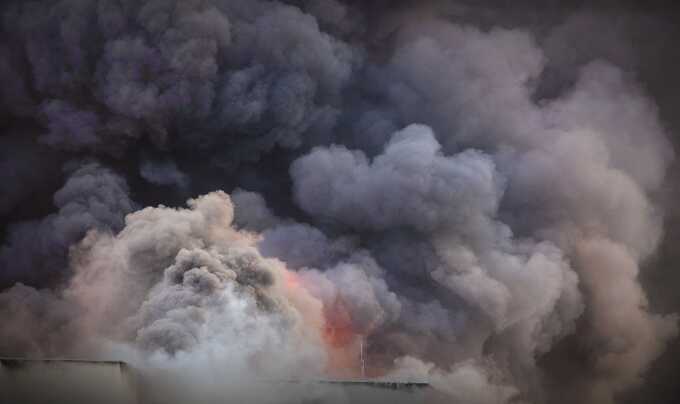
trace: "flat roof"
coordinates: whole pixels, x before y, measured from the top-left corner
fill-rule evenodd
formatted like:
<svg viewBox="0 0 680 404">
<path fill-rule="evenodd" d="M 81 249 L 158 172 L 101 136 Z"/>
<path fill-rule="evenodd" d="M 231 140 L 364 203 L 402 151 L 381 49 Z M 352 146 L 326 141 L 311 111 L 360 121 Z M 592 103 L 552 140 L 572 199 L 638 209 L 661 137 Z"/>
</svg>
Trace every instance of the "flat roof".
<svg viewBox="0 0 680 404">
<path fill-rule="evenodd" d="M 398 389 L 416 389 L 429 387 L 429 383 L 422 381 L 393 380 L 377 379 L 292 379 L 288 380 L 263 380 L 267 382 L 278 383 L 313 383 L 364 386 L 397 390 Z M 15 367 L 19 367 L 26 363 L 64 363 L 102 365 L 109 365 L 123 367 L 128 367 L 127 363 L 122 361 L 106 360 L 93 360 L 65 358 L 30 358 L 0 357 L 0 364 L 9 368 Z"/>
</svg>

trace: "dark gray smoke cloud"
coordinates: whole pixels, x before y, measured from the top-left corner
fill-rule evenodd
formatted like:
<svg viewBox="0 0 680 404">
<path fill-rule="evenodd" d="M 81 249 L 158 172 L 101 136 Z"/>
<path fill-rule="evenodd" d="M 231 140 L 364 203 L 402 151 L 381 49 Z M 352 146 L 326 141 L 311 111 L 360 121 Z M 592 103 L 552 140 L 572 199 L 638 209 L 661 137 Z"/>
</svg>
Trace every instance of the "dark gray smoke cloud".
<svg viewBox="0 0 680 404">
<path fill-rule="evenodd" d="M 205 376 L 211 368 L 244 378 L 360 377 L 359 348 L 364 345 L 369 377 L 428 379 L 449 403 L 607 403 L 656 396 L 654 380 L 667 380 L 675 370 L 664 351 L 678 333 L 678 303 L 669 289 L 668 254 L 677 220 L 673 207 L 675 100 L 658 75 L 678 66 L 669 50 L 677 37 L 672 18 L 656 11 L 601 4 L 592 8 L 460 1 L 113 0 L 9 1 L 0 7 L 0 277 L 0 356 L 79 357 L 126 360 L 158 379 L 158 400 L 165 396 L 161 374 L 195 374 L 182 382 L 215 390 Z M 660 391 L 658 401 L 674 394 Z"/>
<path fill-rule="evenodd" d="M 125 215 L 134 209 L 134 204 L 129 198 L 127 185 L 124 179 L 95 163 L 90 163 L 81 166 L 70 175 L 64 185 L 54 194 L 53 201 L 58 211 L 41 219 L 14 223 L 9 226 L 5 243 L 0 250 L 0 265 L 3 269 L 0 283 L 23 282 L 34 284 L 42 284 L 44 280 L 56 280 L 68 270 L 67 254 L 70 247 L 82 239 L 88 231 L 93 229 L 116 232 L 123 227 Z"/>
</svg>

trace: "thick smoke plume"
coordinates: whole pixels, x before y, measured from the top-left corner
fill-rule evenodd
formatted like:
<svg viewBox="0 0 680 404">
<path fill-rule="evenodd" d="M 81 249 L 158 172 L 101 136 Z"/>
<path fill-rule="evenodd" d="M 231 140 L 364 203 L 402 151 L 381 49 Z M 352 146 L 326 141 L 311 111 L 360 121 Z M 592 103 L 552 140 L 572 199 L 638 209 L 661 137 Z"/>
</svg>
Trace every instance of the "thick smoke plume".
<svg viewBox="0 0 680 404">
<path fill-rule="evenodd" d="M 645 75 L 654 70 L 636 41 L 659 47 L 672 24 L 658 15 L 610 7 L 567 9 L 439 1 L 89 0 L 3 2 L 0 13 L 0 319 L 0 356 L 43 358 L 67 357 L 126 360 L 148 378 L 147 393 L 157 401 L 182 400 L 182 385 L 207 394 L 263 389 L 257 395 L 231 396 L 235 401 L 276 402 L 276 395 L 254 381 L 361 377 L 429 381 L 438 393 L 431 400 L 460 403 L 617 403 L 646 384 L 645 375 L 678 332 L 677 307 L 656 309 L 651 286 L 640 281 L 664 240 L 669 182 L 674 157 L 670 127 Z M 310 391 L 304 398 L 343 402 L 342 393 Z M 617 22 L 611 29 L 601 23 L 609 18 Z M 217 372 L 229 383 L 210 379 Z"/>
</svg>

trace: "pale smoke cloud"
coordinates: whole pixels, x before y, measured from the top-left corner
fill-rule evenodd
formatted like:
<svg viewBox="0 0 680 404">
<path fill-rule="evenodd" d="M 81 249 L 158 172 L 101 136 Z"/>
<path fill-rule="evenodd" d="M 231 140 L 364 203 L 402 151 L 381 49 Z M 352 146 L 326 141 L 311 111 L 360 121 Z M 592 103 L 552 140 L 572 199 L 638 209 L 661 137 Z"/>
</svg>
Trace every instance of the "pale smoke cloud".
<svg viewBox="0 0 680 404">
<path fill-rule="evenodd" d="M 458 347 L 468 345 L 467 353 L 480 349 L 479 341 L 494 334 L 500 335 L 496 354 L 514 356 L 514 362 L 521 366 L 533 367 L 535 354 L 548 351 L 554 341 L 574 330 L 574 322 L 583 312 L 582 298 L 578 288 L 578 279 L 557 247 L 549 243 L 536 243 L 530 240 L 514 240 L 509 229 L 495 219 L 502 190 L 489 156 L 474 151 L 448 157 L 442 155 L 431 131 L 424 127 L 412 126 L 395 135 L 384 151 L 370 162 L 359 152 L 352 152 L 338 148 L 325 151 L 318 149 L 296 162 L 291 168 L 301 206 L 324 221 L 335 220 L 341 225 L 374 229 L 411 227 L 430 238 L 438 258 L 437 263 L 426 270 L 433 281 L 445 287 L 472 309 L 465 315 L 476 319 L 470 321 L 487 325 L 458 329 Z M 463 309 L 452 304 L 449 310 L 456 311 Z M 316 194 L 328 199 L 314 200 Z M 355 281 L 354 286 L 360 291 L 360 283 Z M 349 165 L 348 159 L 360 162 Z"/>
<path fill-rule="evenodd" d="M 431 130 L 424 126 L 414 125 L 394 134 L 383 153 L 370 162 L 361 151 L 352 152 L 342 147 L 320 148 L 296 161 L 291 168 L 296 198 L 299 205 L 309 213 L 323 220 L 334 220 L 357 229 L 366 228 L 379 230 L 404 226 L 425 232 L 434 231 L 438 227 L 451 226 L 472 227 L 474 221 L 482 221 L 495 211 L 502 191 L 502 181 L 496 174 L 493 163 L 487 156 L 472 150 L 447 158 L 443 156 Z"/>
<path fill-rule="evenodd" d="M 75 320 L 73 316 L 80 313 L 79 308 L 71 303 L 62 301 L 58 296 L 49 291 L 39 291 L 19 283 L 0 294 L 0 312 L 7 321 L 0 331 L 0 351 L 4 357 L 19 354 L 31 357 L 46 357 L 62 355 L 70 352 L 64 349 L 74 338 L 78 338 L 78 334 L 72 326 Z"/>
<path fill-rule="evenodd" d="M 224 392 L 214 374 L 228 374 L 240 382 L 227 387 L 245 395 L 256 378 L 356 376 L 358 342 L 365 341 L 371 376 L 427 378 L 438 392 L 431 400 L 456 403 L 561 402 L 611 403 L 644 381 L 644 373 L 678 331 L 676 315 L 655 314 L 638 279 L 643 264 L 654 255 L 663 236 L 664 213 L 658 203 L 674 155 L 655 103 L 636 82 L 636 52 L 619 44 L 631 15 L 609 30 L 587 13 L 526 28 L 501 12 L 435 1 L 411 2 L 147 0 L 99 1 L 64 0 L 3 5 L 0 56 L 0 118 L 10 117 L 8 136 L 0 140 L 0 213 L 5 217 L 0 257 L 0 299 L 0 355 L 115 357 L 130 361 L 150 378 L 148 393 L 160 400 L 198 390 Z M 305 397 L 342 402 L 342 393 L 323 391 Z M 200 195 L 179 208 L 167 207 L 189 195 Z M 579 346 L 583 361 L 562 353 Z M 54 192 L 53 204 L 40 202 Z M 277 398 L 266 391 L 261 402 Z"/>
<path fill-rule="evenodd" d="M 463 361 L 447 371 L 438 370 L 433 364 L 424 362 L 412 357 L 403 357 L 396 361 L 392 376 L 411 380 L 428 380 L 439 391 L 446 395 L 432 398 L 432 402 L 474 403 L 481 404 L 496 404 L 505 403 L 518 396 L 518 391 L 512 387 L 494 380 L 493 372 L 486 368 L 483 363 L 472 361 Z"/>
<path fill-rule="evenodd" d="M 290 224 L 282 224 L 273 228 L 265 230 L 262 234 L 262 240 L 258 243 L 258 247 L 262 254 L 269 257 L 275 257 L 283 261 L 291 268 L 320 267 L 339 260 L 356 248 L 356 242 L 348 238 L 330 239 L 319 230 L 308 225 L 292 223 Z"/>
<path fill-rule="evenodd" d="M 640 383 L 642 374 L 650 364 L 650 359 L 658 356 L 663 347 L 663 342 L 678 333 L 677 315 L 665 316 L 649 314 L 647 298 L 636 280 L 638 273 L 638 265 L 624 247 L 603 239 L 585 239 L 577 246 L 577 257 L 582 268 L 582 277 L 585 288 L 590 295 L 590 309 L 587 320 L 590 325 L 588 338 L 594 349 L 594 371 L 606 376 L 600 382 L 592 387 L 594 399 L 603 402 L 613 402 L 610 391 L 616 393 L 632 385 Z M 613 284 L 617 287 L 607 286 Z"/>
<path fill-rule="evenodd" d="M 57 326 L 60 332 L 46 332 L 43 337 L 53 339 L 68 352 L 92 355 L 92 347 L 100 340 L 129 345 L 152 356 L 183 355 L 196 351 L 203 352 L 215 351 L 236 369 L 266 375 L 292 376 L 301 371 L 319 373 L 325 360 L 318 333 L 321 325 L 320 303 L 301 289 L 289 290 L 284 285 L 285 267 L 279 261 L 264 259 L 252 245 L 253 239 L 232 229 L 233 208 L 227 194 L 216 192 L 188 202 L 192 210 L 178 210 L 167 208 L 147 208 L 126 217 L 126 227 L 116 235 L 92 231 L 74 254 L 72 265 L 76 272 L 69 286 L 58 296 L 38 292 L 31 288 L 19 285 L 0 295 L 10 305 L 2 310 L 17 311 L 3 333 L 3 352 L 20 352 L 31 355 L 52 355 L 41 350 L 42 344 L 25 338 L 44 334 L 38 330 Z M 278 367 L 267 360 L 273 356 L 277 357 Z M 53 305 L 55 309 L 43 314 L 47 305 Z"/>
<path fill-rule="evenodd" d="M 359 253 L 321 273 L 313 270 L 303 270 L 300 275 L 312 294 L 316 296 L 327 305 L 331 305 L 339 299 L 344 305 L 348 312 L 352 330 L 360 335 L 369 335 L 387 324 L 397 321 L 400 317 L 401 303 L 398 296 L 391 291 L 383 279 L 384 275 L 383 271 L 372 258 L 364 253 Z"/>
</svg>

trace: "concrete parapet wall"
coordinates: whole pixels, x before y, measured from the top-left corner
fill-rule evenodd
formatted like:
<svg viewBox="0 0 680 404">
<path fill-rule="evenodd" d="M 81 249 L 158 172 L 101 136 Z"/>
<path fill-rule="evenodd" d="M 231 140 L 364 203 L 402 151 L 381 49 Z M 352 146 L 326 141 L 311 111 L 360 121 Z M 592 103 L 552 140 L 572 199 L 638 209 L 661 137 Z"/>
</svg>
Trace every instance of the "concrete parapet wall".
<svg viewBox="0 0 680 404">
<path fill-rule="evenodd" d="M 65 360 L 33 360 L 0 358 L 0 404 L 70 404 L 87 403 L 118 404 L 132 404 L 137 402 L 133 381 L 125 364 L 121 362 L 100 362 Z"/>
</svg>

